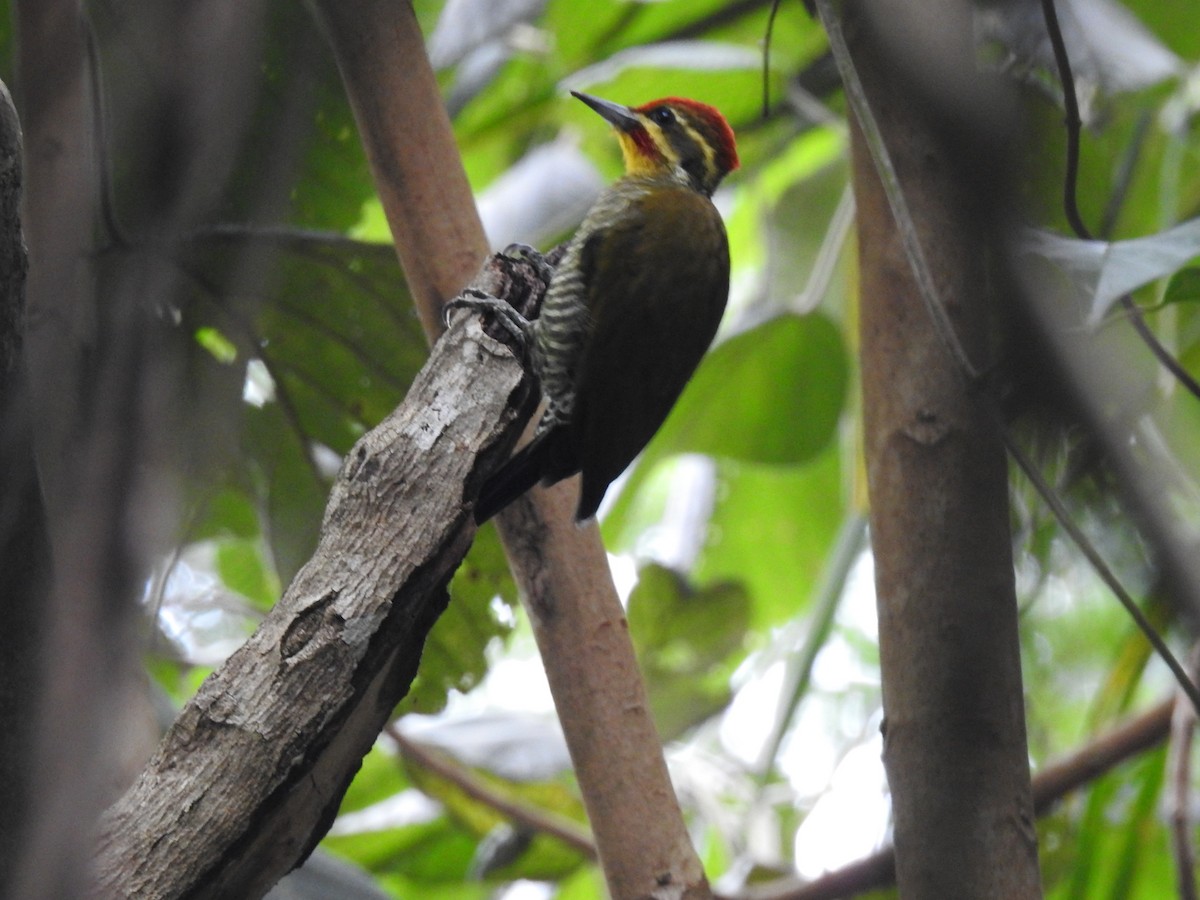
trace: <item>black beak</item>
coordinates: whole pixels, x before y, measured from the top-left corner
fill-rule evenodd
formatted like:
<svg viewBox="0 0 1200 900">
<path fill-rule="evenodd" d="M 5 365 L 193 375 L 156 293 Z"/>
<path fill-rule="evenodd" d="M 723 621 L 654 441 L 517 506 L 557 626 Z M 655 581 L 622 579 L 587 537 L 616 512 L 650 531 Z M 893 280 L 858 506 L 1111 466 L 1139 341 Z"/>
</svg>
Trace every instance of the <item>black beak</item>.
<svg viewBox="0 0 1200 900">
<path fill-rule="evenodd" d="M 628 107 L 579 92 L 571 91 L 572 95 L 587 105 L 615 127 L 625 132 L 630 132 L 642 124 L 634 112 Z"/>
</svg>

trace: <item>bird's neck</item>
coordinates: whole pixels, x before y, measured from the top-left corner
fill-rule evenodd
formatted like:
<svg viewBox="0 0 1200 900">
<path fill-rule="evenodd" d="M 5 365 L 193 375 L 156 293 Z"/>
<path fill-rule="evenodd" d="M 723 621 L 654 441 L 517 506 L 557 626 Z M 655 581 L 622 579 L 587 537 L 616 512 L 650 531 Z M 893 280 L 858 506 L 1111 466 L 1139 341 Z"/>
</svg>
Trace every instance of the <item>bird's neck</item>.
<svg viewBox="0 0 1200 900">
<path fill-rule="evenodd" d="M 627 166 L 627 171 L 621 180 L 638 185 L 643 185 L 648 188 L 659 187 L 685 187 L 707 195 L 700 185 L 699 186 L 681 166 L 672 167 L 660 164 L 635 167 Z"/>
</svg>

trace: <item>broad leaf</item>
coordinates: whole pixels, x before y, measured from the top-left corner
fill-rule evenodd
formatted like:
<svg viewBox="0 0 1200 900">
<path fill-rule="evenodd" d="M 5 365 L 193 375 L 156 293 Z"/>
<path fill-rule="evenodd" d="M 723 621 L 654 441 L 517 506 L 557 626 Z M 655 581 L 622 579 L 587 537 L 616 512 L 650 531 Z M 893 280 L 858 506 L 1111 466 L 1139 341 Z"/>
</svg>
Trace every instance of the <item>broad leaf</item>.
<svg viewBox="0 0 1200 900">
<path fill-rule="evenodd" d="M 729 677 L 744 655 L 752 604 L 744 588 L 728 581 L 700 589 L 688 584 L 680 574 L 653 564 L 640 570 L 639 580 L 630 597 L 628 612 L 630 627 L 649 692 L 651 709 L 661 734 L 668 741 L 681 735 L 685 730 L 711 717 L 730 702 Z"/>
<path fill-rule="evenodd" d="M 1115 302 L 1123 296 L 1160 278 L 1172 275 L 1200 254 L 1200 219 L 1194 219 L 1155 235 L 1131 240 L 1110 242 L 1069 238 L 1041 231 L 1028 233 L 1023 243 L 1023 249 L 1049 260 L 1063 270 L 1075 291 L 1087 303 L 1089 324 L 1097 324 Z"/>
<path fill-rule="evenodd" d="M 725 342 L 709 353 L 651 446 L 656 454 L 695 452 L 759 463 L 792 464 L 808 461 L 825 448 L 833 436 L 843 408 L 848 377 L 848 359 L 838 328 L 821 312 L 804 316 L 782 315 Z"/>
</svg>

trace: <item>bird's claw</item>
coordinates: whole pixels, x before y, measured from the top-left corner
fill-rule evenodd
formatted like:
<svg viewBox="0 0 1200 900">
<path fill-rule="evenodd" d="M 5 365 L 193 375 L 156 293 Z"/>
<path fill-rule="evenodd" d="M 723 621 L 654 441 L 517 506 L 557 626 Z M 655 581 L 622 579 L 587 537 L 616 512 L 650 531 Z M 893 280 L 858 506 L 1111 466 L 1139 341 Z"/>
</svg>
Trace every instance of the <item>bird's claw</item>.
<svg viewBox="0 0 1200 900">
<path fill-rule="evenodd" d="M 500 256 L 508 260 L 525 262 L 533 268 L 543 283 L 548 285 L 554 273 L 554 267 L 547 262 L 544 255 L 532 246 L 519 242 L 515 242 L 508 245 L 501 251 Z"/>
<path fill-rule="evenodd" d="M 467 288 L 458 296 L 447 302 L 443 308 L 444 323 L 449 327 L 451 312 L 458 309 L 466 309 L 483 314 L 491 314 L 495 320 L 514 340 L 523 359 L 528 352 L 528 331 L 531 323 L 507 302 L 477 289 Z"/>
</svg>

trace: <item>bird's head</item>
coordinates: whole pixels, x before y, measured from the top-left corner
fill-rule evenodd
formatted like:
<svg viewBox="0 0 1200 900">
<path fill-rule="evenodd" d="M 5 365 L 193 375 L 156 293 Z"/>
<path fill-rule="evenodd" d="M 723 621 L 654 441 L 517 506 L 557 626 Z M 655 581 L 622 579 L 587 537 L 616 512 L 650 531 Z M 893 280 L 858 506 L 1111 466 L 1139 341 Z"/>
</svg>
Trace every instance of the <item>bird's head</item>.
<svg viewBox="0 0 1200 900">
<path fill-rule="evenodd" d="M 578 92 L 571 93 L 613 125 L 617 132 L 628 174 L 668 174 L 688 184 L 706 195 L 711 195 L 723 177 L 739 166 L 733 131 L 721 113 L 713 107 L 690 99 L 671 97 L 653 101 L 637 107 L 628 107 Z"/>
</svg>

